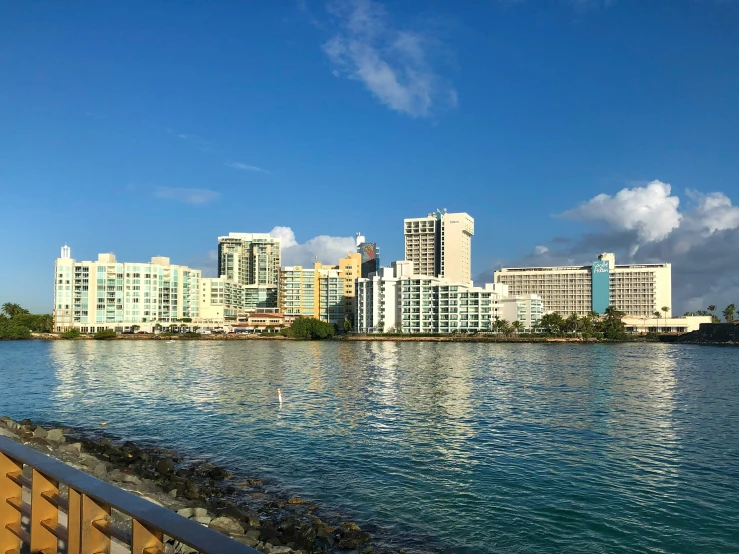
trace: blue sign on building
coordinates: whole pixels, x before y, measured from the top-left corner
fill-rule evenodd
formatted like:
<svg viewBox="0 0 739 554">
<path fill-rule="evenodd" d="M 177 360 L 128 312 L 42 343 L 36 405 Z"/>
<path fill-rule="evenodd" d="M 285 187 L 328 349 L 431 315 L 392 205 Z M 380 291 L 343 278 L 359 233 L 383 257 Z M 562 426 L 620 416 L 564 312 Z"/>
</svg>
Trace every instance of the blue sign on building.
<svg viewBox="0 0 739 554">
<path fill-rule="evenodd" d="M 591 310 L 603 314 L 610 304 L 610 265 L 608 260 L 597 260 L 592 263 L 591 284 Z"/>
</svg>

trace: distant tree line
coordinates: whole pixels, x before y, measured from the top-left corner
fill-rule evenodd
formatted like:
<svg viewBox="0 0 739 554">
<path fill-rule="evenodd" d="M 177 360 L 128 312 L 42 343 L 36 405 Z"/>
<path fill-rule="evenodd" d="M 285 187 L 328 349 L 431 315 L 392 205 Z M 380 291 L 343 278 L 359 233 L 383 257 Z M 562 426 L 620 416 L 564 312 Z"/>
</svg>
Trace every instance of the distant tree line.
<svg viewBox="0 0 739 554">
<path fill-rule="evenodd" d="M 4 303 L 0 309 L 0 339 L 30 339 L 32 332 L 38 332 L 45 333 L 52 332 L 53 328 L 53 316 L 49 314 L 32 314 L 18 304 L 12 303 Z"/>
</svg>

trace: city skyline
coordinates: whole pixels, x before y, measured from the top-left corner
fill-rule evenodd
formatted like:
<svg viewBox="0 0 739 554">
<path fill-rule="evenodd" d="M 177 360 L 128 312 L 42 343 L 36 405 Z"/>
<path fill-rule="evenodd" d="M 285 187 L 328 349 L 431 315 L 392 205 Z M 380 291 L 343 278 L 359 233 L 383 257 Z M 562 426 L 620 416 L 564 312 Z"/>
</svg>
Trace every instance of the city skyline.
<svg viewBox="0 0 739 554">
<path fill-rule="evenodd" d="M 85 259 L 110 248 L 123 260 L 146 260 L 159 253 L 182 265 L 209 270 L 217 259 L 213 237 L 232 231 L 273 232 L 286 244 L 283 265 L 297 264 L 318 257 L 327 264 L 351 251 L 357 230 L 381 247 L 384 264 L 403 258 L 402 220 L 439 208 L 470 213 L 476 218 L 471 274 L 475 283 L 491 282 L 494 269 L 506 266 L 585 264 L 598 252 L 612 252 L 625 263 L 672 263 L 675 313 L 737 302 L 739 283 L 734 268 L 739 246 L 739 161 L 735 155 L 739 114 L 736 100 L 739 3 L 658 0 L 647 4 L 624 1 L 494 2 L 479 4 L 334 0 L 251 7 L 238 2 L 176 7 L 155 0 L 124 11 L 114 5 L 60 6 L 52 2 L 4 3 L 0 9 L 0 60 L 5 78 L 0 86 L 0 198 L 8 208 L 0 222 L 0 302 L 17 302 L 37 312 L 49 312 L 51 261 L 65 241 Z"/>
</svg>

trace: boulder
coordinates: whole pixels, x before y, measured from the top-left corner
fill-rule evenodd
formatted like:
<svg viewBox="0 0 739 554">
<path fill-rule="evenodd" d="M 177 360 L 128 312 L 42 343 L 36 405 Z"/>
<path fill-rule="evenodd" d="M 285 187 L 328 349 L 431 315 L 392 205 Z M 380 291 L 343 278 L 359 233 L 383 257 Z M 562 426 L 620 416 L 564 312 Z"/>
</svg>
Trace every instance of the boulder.
<svg viewBox="0 0 739 554">
<path fill-rule="evenodd" d="M 163 458 L 156 463 L 156 468 L 159 473 L 164 475 L 173 472 L 175 468 L 175 462 L 170 458 Z"/>
<path fill-rule="evenodd" d="M 53 429 L 48 431 L 46 436 L 46 440 L 61 443 L 65 442 L 65 438 L 62 429 Z"/>
<path fill-rule="evenodd" d="M 289 554 L 293 552 L 292 549 L 286 546 L 272 546 L 267 552 L 267 554 Z"/>
<path fill-rule="evenodd" d="M 195 516 L 197 517 L 192 517 L 191 520 L 206 526 L 211 525 L 213 520 L 210 516 Z"/>
<path fill-rule="evenodd" d="M 44 429 L 40 427 L 36 427 L 34 431 L 33 432 L 33 437 L 35 438 L 42 439 L 46 439 L 48 434 L 48 432 Z"/>
<path fill-rule="evenodd" d="M 193 509 L 194 508 L 183 508 L 179 510 L 178 509 L 177 514 L 186 518 L 190 518 L 194 516 L 195 515 Z"/>
<path fill-rule="evenodd" d="M 93 476 L 98 477 L 96 478 L 102 479 L 107 476 L 107 466 L 104 462 L 100 462 L 93 468 L 92 472 Z"/>
<path fill-rule="evenodd" d="M 239 522 L 232 518 L 226 517 L 219 517 L 210 521 L 210 527 L 221 532 L 243 535 L 245 531 L 243 526 Z"/>
<path fill-rule="evenodd" d="M 206 509 L 201 507 L 198 507 L 193 509 L 193 515 L 197 517 L 204 517 L 208 515 L 208 513 Z"/>
<path fill-rule="evenodd" d="M 246 537 L 250 539 L 254 539 L 256 541 L 258 540 L 260 536 L 260 532 L 256 529 L 252 529 L 246 532 Z M 254 545 L 249 545 L 252 546 Z"/>
<path fill-rule="evenodd" d="M 122 480 L 125 484 L 126 483 L 137 485 L 141 485 L 142 483 L 141 479 L 134 475 L 126 474 L 124 474 Z"/>
<path fill-rule="evenodd" d="M 15 440 L 19 440 L 19 436 L 12 432 L 5 429 L 0 428 L 0 436 Z"/>
<path fill-rule="evenodd" d="M 287 501 L 289 505 L 290 504 L 303 504 L 307 502 L 307 501 L 301 498 L 297 497 L 292 497 Z"/>
</svg>

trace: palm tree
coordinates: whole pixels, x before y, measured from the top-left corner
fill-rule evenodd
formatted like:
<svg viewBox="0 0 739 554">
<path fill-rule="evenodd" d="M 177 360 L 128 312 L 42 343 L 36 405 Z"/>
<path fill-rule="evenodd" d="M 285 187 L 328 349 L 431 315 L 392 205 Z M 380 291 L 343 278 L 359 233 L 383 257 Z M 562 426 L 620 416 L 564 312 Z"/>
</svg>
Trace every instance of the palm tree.
<svg viewBox="0 0 739 554">
<path fill-rule="evenodd" d="M 727 323 L 730 323 L 734 321 L 734 317 L 736 309 L 734 304 L 733 303 L 729 305 L 723 310 L 723 314 Z"/>
<path fill-rule="evenodd" d="M 518 334 L 519 334 L 522 329 L 523 331 L 524 325 L 520 320 L 517 320 L 512 323 L 512 327 L 517 335 Z"/>
<path fill-rule="evenodd" d="M 30 312 L 27 310 L 22 308 L 19 304 L 13 303 L 7 303 L 3 304 L 2 308 L 2 312 L 6 314 L 11 319 L 15 316 L 21 314 L 27 314 Z"/>
<path fill-rule="evenodd" d="M 667 322 L 666 324 L 667 318 L 667 313 L 669 312 L 670 308 L 667 306 L 663 306 L 661 309 L 662 312 L 664 312 L 665 324 L 665 329 L 667 326 Z"/>
<path fill-rule="evenodd" d="M 716 305 L 709 305 L 708 307 L 708 311 L 713 315 L 717 307 Z"/>
</svg>

